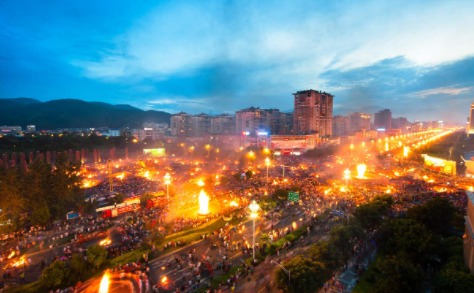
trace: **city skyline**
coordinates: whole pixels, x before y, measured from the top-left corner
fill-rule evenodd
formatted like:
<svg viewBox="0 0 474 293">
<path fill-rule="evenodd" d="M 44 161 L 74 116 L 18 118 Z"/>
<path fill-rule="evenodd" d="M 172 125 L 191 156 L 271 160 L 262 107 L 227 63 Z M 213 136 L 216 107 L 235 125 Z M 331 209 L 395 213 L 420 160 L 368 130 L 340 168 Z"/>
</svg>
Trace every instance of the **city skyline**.
<svg viewBox="0 0 474 293">
<path fill-rule="evenodd" d="M 227 113 L 251 106 L 288 110 L 292 108 L 292 92 L 313 88 L 335 95 L 334 113 L 346 115 L 368 107 L 375 109 L 369 114 L 388 107 L 397 116 L 421 120 L 441 119 L 456 122 L 465 122 L 469 113 L 467 105 L 472 102 L 474 37 L 470 33 L 474 27 L 474 20 L 470 16 L 474 6 L 467 1 L 404 3 L 379 3 L 367 1 L 355 5 L 348 2 L 321 5 L 317 2 L 279 2 L 275 5 L 268 1 L 256 3 L 185 2 L 177 1 L 132 5 L 126 1 L 99 4 L 86 1 L 66 4 L 56 3 L 45 8 L 44 4 L 23 5 L 18 0 L 1 3 L 0 22 L 3 31 L 1 44 L 2 58 L 0 98 L 30 97 L 42 101 L 68 98 L 130 105 L 143 109 L 163 110 L 172 113 L 183 111 L 195 114 L 203 112 L 211 114 Z"/>
</svg>

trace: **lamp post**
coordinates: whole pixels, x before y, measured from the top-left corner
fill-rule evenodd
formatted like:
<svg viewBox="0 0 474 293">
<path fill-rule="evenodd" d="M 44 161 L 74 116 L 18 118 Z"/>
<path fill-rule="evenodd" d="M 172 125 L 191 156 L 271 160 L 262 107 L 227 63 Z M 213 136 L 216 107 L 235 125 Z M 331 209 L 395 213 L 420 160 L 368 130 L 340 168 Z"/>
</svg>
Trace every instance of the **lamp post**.
<svg viewBox="0 0 474 293">
<path fill-rule="evenodd" d="M 164 176 L 166 187 L 167 185 L 167 195 L 168 209 L 170 204 L 169 201 L 169 187 L 171 176 L 170 177 L 169 173 L 165 173 L 167 174 Z"/>
<path fill-rule="evenodd" d="M 270 163 L 270 159 L 267 157 L 265 160 L 266 168 L 267 166 L 266 179 L 268 185 L 268 175 Z"/>
<path fill-rule="evenodd" d="M 350 173 L 351 173 L 349 169 L 346 169 L 344 172 L 344 178 L 346 182 L 346 190 L 345 203 L 347 206 L 347 202 L 348 186 L 348 180 L 350 177 Z"/>
<path fill-rule="evenodd" d="M 208 153 L 208 157 L 210 157 L 210 148 L 211 148 L 210 144 L 206 144 L 205 147 L 207 149 Z"/>
<path fill-rule="evenodd" d="M 291 167 L 289 166 L 282 165 L 281 168 L 282 166 L 283 172 L 282 177 L 285 177 L 285 167 Z"/>
<path fill-rule="evenodd" d="M 255 219 L 258 215 L 257 213 L 259 209 L 259 205 L 254 200 L 249 206 L 249 208 L 251 212 L 251 216 L 253 220 L 253 260 L 255 260 Z"/>
<path fill-rule="evenodd" d="M 288 274 L 289 278 L 289 285 L 290 283 L 291 277 L 291 273 L 289 269 L 287 269 L 277 262 L 273 260 L 271 260 L 271 263 L 273 263 L 279 266 L 284 272 Z"/>
</svg>

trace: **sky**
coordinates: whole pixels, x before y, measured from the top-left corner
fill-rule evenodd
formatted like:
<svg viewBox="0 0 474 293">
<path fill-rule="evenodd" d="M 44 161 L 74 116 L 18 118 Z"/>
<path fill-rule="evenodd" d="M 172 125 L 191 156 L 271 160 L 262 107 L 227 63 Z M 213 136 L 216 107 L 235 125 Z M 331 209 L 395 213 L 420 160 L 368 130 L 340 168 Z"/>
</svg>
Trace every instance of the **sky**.
<svg viewBox="0 0 474 293">
<path fill-rule="evenodd" d="M 469 105 L 474 102 L 474 1 L 380 1 L 256 0 L 141 1 L 75 0 L 68 1 L 46 0 L 2 0 L 0 4 L 0 98 L 28 97 L 44 101 L 59 99 L 78 99 L 130 105 L 147 110 L 212 114 L 229 113 L 251 106 L 289 111 L 293 109 L 293 93 L 299 90 L 313 89 L 333 93 L 335 113 L 346 114 L 357 111 L 373 112 L 378 109 L 391 109 L 395 117 L 402 116 L 412 120 L 440 120 L 464 122 L 469 113 Z"/>
</svg>

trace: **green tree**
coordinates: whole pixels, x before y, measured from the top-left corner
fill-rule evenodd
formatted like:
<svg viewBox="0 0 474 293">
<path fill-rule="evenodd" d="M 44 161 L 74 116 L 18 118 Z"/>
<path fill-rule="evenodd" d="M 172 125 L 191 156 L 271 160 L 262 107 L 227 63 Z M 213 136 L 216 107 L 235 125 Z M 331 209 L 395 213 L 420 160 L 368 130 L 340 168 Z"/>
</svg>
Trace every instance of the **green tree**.
<svg viewBox="0 0 474 293">
<path fill-rule="evenodd" d="M 223 177 L 220 177 L 220 184 L 223 185 L 227 185 L 229 181 L 229 178 L 225 176 L 221 176 Z"/>
<path fill-rule="evenodd" d="M 380 247 L 383 252 L 388 255 L 392 255 L 398 252 L 404 253 L 407 256 L 414 262 L 420 264 L 424 264 L 430 261 L 437 259 L 442 252 L 440 238 L 436 235 L 429 231 L 423 225 L 411 220 L 403 219 L 399 219 L 388 223 L 381 233 L 380 240 L 381 244 Z"/>
<path fill-rule="evenodd" d="M 95 269 L 99 269 L 99 267 L 103 264 L 107 257 L 107 251 L 104 247 L 97 245 L 92 245 L 94 246 L 90 246 L 87 250 L 87 260 Z"/>
<path fill-rule="evenodd" d="M 39 203 L 33 205 L 34 207 L 33 211 L 30 218 L 32 223 L 32 224 L 36 225 L 45 226 L 49 224 L 51 220 L 51 215 L 47 205 Z"/>
<path fill-rule="evenodd" d="M 140 197 L 140 206 L 143 210 L 144 209 L 147 207 L 147 202 L 155 197 L 150 193 L 146 193 Z"/>
<path fill-rule="evenodd" d="M 250 170 L 249 170 L 245 172 L 246 178 L 247 179 L 251 179 L 253 175 L 253 172 Z"/>
<path fill-rule="evenodd" d="M 116 193 L 114 197 L 109 200 L 109 203 L 112 204 L 119 204 L 123 203 L 126 197 L 126 195 L 122 193 Z"/>
<path fill-rule="evenodd" d="M 274 198 L 278 199 L 279 201 L 283 201 L 288 200 L 288 196 L 289 192 L 287 190 L 281 189 L 277 189 L 274 193 Z"/>
<path fill-rule="evenodd" d="M 283 263 L 283 267 L 284 267 L 291 272 L 291 279 L 289 283 L 288 275 L 280 268 L 276 269 L 275 276 L 276 282 L 279 288 L 284 288 L 286 292 L 295 293 L 306 293 L 318 292 L 323 286 L 325 282 L 331 278 L 331 274 L 327 274 L 328 271 L 322 263 L 304 257 L 299 255 L 287 262 Z"/>
<path fill-rule="evenodd" d="M 334 227 L 330 232 L 329 237 L 329 244 L 337 249 L 337 251 L 341 254 L 344 261 L 347 261 L 354 246 L 363 236 L 363 231 L 362 227 L 354 224 L 344 225 Z"/>
<path fill-rule="evenodd" d="M 423 278 L 421 267 L 415 265 L 403 254 L 399 253 L 399 254 L 391 256 L 384 260 L 378 262 L 377 266 L 381 273 L 376 277 L 376 281 L 369 293 L 414 293 L 423 292 L 422 278 Z"/>
<path fill-rule="evenodd" d="M 60 287 L 67 279 L 69 275 L 69 270 L 66 266 L 64 262 L 60 260 L 57 260 L 49 266 L 44 269 L 41 277 L 40 281 L 43 286 L 48 289 L 52 289 Z"/>
<path fill-rule="evenodd" d="M 387 216 L 391 209 L 393 203 L 393 199 L 389 196 L 377 196 L 370 202 L 366 204 L 360 206 L 355 209 L 354 214 L 355 218 L 359 221 L 363 228 L 370 230 L 379 227 L 383 222 L 383 217 Z"/>
<path fill-rule="evenodd" d="M 456 212 L 456 208 L 452 205 L 448 199 L 439 197 L 436 197 L 432 199 L 421 205 L 416 205 L 407 211 L 407 217 L 417 222 L 422 224 L 431 231 L 438 234 L 443 235 L 448 235 L 449 230 L 452 226 L 454 217 Z"/>
<path fill-rule="evenodd" d="M 312 260 L 320 262 L 324 264 L 330 274 L 342 265 L 342 261 L 334 247 L 334 246 L 330 245 L 328 241 L 321 241 L 311 246 L 307 254 Z"/>
<path fill-rule="evenodd" d="M 81 255 L 75 254 L 74 254 L 69 262 L 71 274 L 71 283 L 73 284 L 85 279 L 88 277 L 87 264 L 83 259 Z"/>
</svg>

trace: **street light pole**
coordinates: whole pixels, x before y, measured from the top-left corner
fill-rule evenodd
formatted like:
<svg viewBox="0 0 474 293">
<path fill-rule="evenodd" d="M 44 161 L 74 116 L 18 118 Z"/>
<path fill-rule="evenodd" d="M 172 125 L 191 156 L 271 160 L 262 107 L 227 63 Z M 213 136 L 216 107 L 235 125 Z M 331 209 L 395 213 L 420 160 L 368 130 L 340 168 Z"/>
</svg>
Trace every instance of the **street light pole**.
<svg viewBox="0 0 474 293">
<path fill-rule="evenodd" d="M 255 218 L 258 216 L 257 213 L 259 209 L 259 205 L 254 200 L 249 206 L 249 208 L 251 212 L 251 216 L 253 219 L 253 260 L 255 260 Z"/>
<path fill-rule="evenodd" d="M 289 278 L 289 284 L 290 286 L 291 276 L 291 271 L 288 269 L 287 269 L 277 262 L 273 260 L 271 260 L 271 263 L 273 263 L 279 266 L 284 272 L 288 274 Z"/>
<path fill-rule="evenodd" d="M 349 169 L 346 169 L 344 172 L 344 177 L 346 181 L 346 189 L 345 204 L 347 208 L 347 204 L 348 188 L 348 180 L 350 177 L 350 173 L 351 173 Z"/>
<path fill-rule="evenodd" d="M 268 175 L 270 163 L 270 159 L 267 157 L 265 160 L 266 165 L 267 169 L 266 176 L 267 186 L 268 184 Z"/>
<path fill-rule="evenodd" d="M 170 205 L 169 196 L 169 187 L 171 176 L 170 177 L 169 173 L 165 173 L 167 174 L 164 176 L 166 187 L 167 185 L 167 199 L 168 209 Z"/>
</svg>

